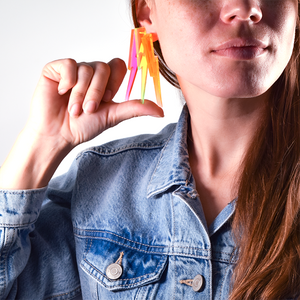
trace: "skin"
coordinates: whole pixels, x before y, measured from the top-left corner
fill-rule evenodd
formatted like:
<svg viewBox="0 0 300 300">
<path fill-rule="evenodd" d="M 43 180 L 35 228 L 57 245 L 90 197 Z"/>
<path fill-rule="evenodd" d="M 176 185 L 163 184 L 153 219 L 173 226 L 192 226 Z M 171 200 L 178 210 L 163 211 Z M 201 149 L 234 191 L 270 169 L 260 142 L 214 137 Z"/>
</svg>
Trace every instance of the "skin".
<svg viewBox="0 0 300 300">
<path fill-rule="evenodd" d="M 292 53 L 297 10 L 297 0 L 138 0 L 137 16 L 140 23 L 159 40 L 167 64 L 177 75 L 191 115 L 191 120 L 189 144 L 190 163 L 207 221 L 209 225 L 216 216 L 236 195 L 236 179 L 239 173 L 241 161 L 252 139 L 272 86 L 284 69 Z M 126 69 L 124 62 L 116 59 L 107 64 L 99 62 L 88 63 L 78 63 L 70 59 L 52 62 L 45 66 L 33 97 L 30 117 L 5 163 L 0 170 L 0 188 L 9 189 L 27 189 L 45 186 L 61 161 L 75 146 L 92 138 L 108 128 L 125 119 L 141 115 L 163 116 L 162 110 L 153 103 L 147 101 L 145 106 L 135 101 L 119 104 L 111 102 L 123 79 Z M 251 38 L 265 43 L 266 47 L 259 56 L 253 49 L 231 49 L 221 52 L 220 45 L 237 38 L 244 40 Z M 228 53 L 233 53 L 229 58 Z"/>
<path fill-rule="evenodd" d="M 168 65 L 176 74 L 191 115 L 191 128 L 189 144 L 190 163 L 208 225 L 212 223 L 215 218 L 226 205 L 237 196 L 237 182 L 243 157 L 253 139 L 255 131 L 258 126 L 272 86 L 282 73 L 292 55 L 297 13 L 297 0 L 172 0 L 148 0 L 146 6 L 140 6 L 139 17 L 140 24 L 157 36 L 165 59 Z M 241 47 L 241 43 L 254 40 L 264 45 L 249 51 Z M 231 46 L 223 52 L 223 44 L 232 41 Z"/>
<path fill-rule="evenodd" d="M 0 170 L 0 188 L 19 190 L 39 188 L 46 186 L 63 158 L 75 147 L 79 144 L 90 140 L 108 128 L 113 126 L 124 120 L 134 117 L 148 115 L 159 117 L 163 116 L 163 110 L 152 102 L 147 100 L 143 106 L 139 101 L 130 101 L 119 104 L 112 101 L 122 82 L 126 73 L 126 65 L 121 59 L 115 59 L 107 64 L 102 62 L 78 63 L 71 59 L 64 59 L 49 63 L 44 67 L 32 100 L 30 116 L 25 127 L 20 134 L 13 147 L 8 157 Z"/>
</svg>

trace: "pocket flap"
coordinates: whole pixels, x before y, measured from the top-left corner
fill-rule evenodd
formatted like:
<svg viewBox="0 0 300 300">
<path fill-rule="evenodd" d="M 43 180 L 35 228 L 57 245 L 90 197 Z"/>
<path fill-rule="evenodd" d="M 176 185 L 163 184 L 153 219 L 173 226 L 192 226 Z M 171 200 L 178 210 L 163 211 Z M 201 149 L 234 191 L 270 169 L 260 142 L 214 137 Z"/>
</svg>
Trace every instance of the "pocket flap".
<svg viewBox="0 0 300 300">
<path fill-rule="evenodd" d="M 167 264 L 167 255 L 159 254 L 129 247 L 124 246 L 113 242 L 102 239 L 89 239 L 87 250 L 81 264 L 81 268 L 99 282 L 103 286 L 109 290 L 114 291 L 134 288 L 151 283 L 155 282 L 159 280 Z M 107 268 L 114 263 L 118 263 L 122 268 L 122 273 L 121 277 L 115 280 L 111 279 L 107 274 Z"/>
</svg>

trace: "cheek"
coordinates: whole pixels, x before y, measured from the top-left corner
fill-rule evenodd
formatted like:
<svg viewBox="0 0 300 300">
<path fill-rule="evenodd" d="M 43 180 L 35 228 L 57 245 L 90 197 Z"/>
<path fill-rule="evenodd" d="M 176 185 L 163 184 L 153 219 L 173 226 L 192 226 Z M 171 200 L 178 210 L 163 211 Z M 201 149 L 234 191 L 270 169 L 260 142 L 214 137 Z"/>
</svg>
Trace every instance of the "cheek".
<svg viewBox="0 0 300 300">
<path fill-rule="evenodd" d="M 219 19 L 219 12 L 220 8 L 214 3 L 220 1 L 202 0 L 174 0 L 168 1 L 162 0 L 164 1 L 157 1 L 157 3 L 153 17 L 154 22 L 160 39 L 165 39 L 166 35 L 177 36 L 181 37 L 181 33 L 191 33 L 198 34 L 205 33 L 216 25 Z"/>
<path fill-rule="evenodd" d="M 271 38 L 274 42 L 274 51 L 277 62 L 278 68 L 285 68 L 285 67 L 289 61 L 293 51 L 295 38 L 297 14 L 297 1 L 287 0 L 280 10 L 278 7 L 277 11 L 274 7 L 273 13 L 274 12 L 273 16 L 269 15 L 266 17 L 269 17 L 269 23 L 273 33 L 272 32 Z"/>
<path fill-rule="evenodd" d="M 295 30 L 296 22 L 298 14 L 298 0 L 270 0 L 262 7 L 263 13 L 263 19 L 264 23 L 268 25 L 268 28 L 272 30 L 278 37 L 282 39 L 282 42 L 284 42 L 286 38 L 294 34 Z"/>
<path fill-rule="evenodd" d="M 157 13 L 155 21 L 157 25 L 157 31 L 160 44 L 164 58 L 170 68 L 176 72 L 176 65 L 180 62 L 199 57 L 211 38 L 209 33 L 215 28 L 219 20 L 219 8 L 211 2 L 217 2 L 219 1 L 201 0 L 172 0 L 172 3 L 166 7 L 160 6 Z"/>
</svg>

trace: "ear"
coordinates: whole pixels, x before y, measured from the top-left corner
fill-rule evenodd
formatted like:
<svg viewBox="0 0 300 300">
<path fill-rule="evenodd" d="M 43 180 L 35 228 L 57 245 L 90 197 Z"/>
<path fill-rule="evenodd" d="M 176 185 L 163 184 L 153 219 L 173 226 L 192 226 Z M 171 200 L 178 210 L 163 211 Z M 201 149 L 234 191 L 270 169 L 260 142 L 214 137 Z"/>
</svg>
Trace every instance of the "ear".
<svg viewBox="0 0 300 300">
<path fill-rule="evenodd" d="M 159 39 L 158 38 L 155 26 L 152 19 L 152 14 L 154 10 L 153 5 L 153 0 L 136 0 L 136 14 L 137 20 L 141 27 L 145 27 L 147 33 L 151 33 L 152 35 L 153 41 L 157 41 Z"/>
</svg>

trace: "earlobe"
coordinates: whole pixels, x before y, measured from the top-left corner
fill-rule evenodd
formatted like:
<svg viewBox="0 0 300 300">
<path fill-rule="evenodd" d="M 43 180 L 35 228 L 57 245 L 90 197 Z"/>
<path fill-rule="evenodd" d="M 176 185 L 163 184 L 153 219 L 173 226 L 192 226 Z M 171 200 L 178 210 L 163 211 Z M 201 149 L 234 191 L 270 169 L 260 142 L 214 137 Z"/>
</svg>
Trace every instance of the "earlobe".
<svg viewBox="0 0 300 300">
<path fill-rule="evenodd" d="M 151 11 L 152 13 L 151 1 L 143 0 L 136 0 L 136 14 L 137 20 L 140 26 L 141 27 L 145 27 L 147 34 L 151 33 L 152 35 L 153 41 L 157 41 L 158 40 L 158 36 L 156 30 L 155 31 L 155 26 L 152 19 L 152 16 Z"/>
</svg>

